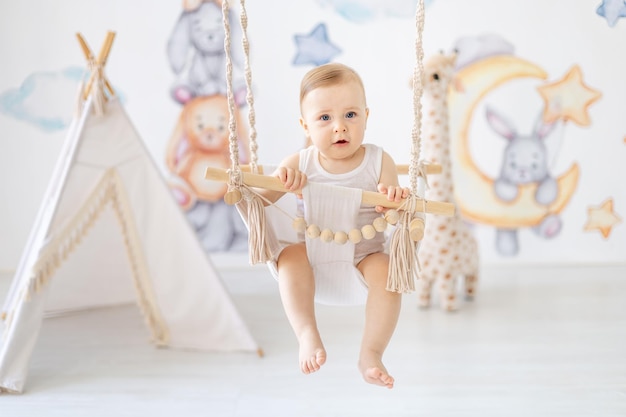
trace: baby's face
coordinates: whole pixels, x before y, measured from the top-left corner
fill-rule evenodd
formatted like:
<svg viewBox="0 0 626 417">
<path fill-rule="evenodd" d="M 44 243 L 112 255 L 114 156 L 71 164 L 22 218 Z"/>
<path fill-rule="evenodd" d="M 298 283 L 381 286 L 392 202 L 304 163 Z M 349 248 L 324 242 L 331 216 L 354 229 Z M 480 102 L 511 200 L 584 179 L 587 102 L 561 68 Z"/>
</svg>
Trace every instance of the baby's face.
<svg viewBox="0 0 626 417">
<path fill-rule="evenodd" d="M 351 81 L 346 83 L 317 88 L 309 92 L 304 98 L 301 105 L 302 111 L 301 124 L 310 139 L 324 157 L 333 160 L 341 160 L 352 157 L 360 148 L 363 141 L 369 111 L 366 106 L 364 91 L 358 81 Z"/>
</svg>

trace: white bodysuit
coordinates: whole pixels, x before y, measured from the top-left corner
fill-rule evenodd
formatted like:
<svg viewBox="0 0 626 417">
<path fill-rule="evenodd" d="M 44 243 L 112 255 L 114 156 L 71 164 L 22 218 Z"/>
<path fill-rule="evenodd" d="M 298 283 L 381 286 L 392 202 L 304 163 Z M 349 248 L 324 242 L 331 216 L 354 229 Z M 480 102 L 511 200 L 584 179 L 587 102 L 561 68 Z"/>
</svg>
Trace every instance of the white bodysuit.
<svg viewBox="0 0 626 417">
<path fill-rule="evenodd" d="M 316 183 L 335 185 L 368 191 L 377 192 L 377 188 L 381 174 L 383 150 L 378 146 L 364 143 L 365 153 L 362 163 L 355 169 L 349 172 L 341 174 L 331 174 L 322 167 L 319 161 L 319 151 L 313 146 L 307 148 L 300 151 L 299 167 L 300 171 L 307 175 L 307 180 Z M 378 233 L 372 240 L 363 240 L 355 246 L 354 262 L 355 266 L 366 256 L 372 253 L 384 251 L 385 237 L 382 233 Z M 363 225 L 372 224 L 375 218 L 380 217 L 380 213 L 376 213 L 373 206 L 360 206 L 356 225 L 351 226 L 360 229 Z M 350 230 L 346 224 L 343 229 L 346 233 Z M 322 230 L 325 225 L 319 224 Z M 299 215 L 304 214 L 300 211 Z"/>
<path fill-rule="evenodd" d="M 304 187 L 302 204 L 298 206 L 300 216 L 304 215 L 307 224 L 316 224 L 322 230 L 328 228 L 334 232 L 343 231 L 347 233 L 351 230 L 372 223 L 379 215 L 372 206 L 360 206 L 362 189 L 376 192 L 381 172 L 383 151 L 380 147 L 370 144 L 364 144 L 365 152 L 362 163 L 355 169 L 347 173 L 339 174 L 331 174 L 322 167 L 319 161 L 319 151 L 312 146 L 300 151 L 300 171 L 307 175 L 307 186 Z M 307 255 L 314 273 L 316 286 L 315 301 L 323 304 L 340 305 L 363 304 L 367 297 L 367 287 L 364 279 L 356 265 L 369 254 L 384 251 L 385 235 L 378 232 L 372 240 L 363 240 L 355 245 L 349 241 L 342 245 L 332 242 L 323 242 L 320 238 L 312 239 L 299 236 L 300 240 L 306 240 Z M 277 278 L 276 262 L 270 262 L 270 269 Z"/>
</svg>

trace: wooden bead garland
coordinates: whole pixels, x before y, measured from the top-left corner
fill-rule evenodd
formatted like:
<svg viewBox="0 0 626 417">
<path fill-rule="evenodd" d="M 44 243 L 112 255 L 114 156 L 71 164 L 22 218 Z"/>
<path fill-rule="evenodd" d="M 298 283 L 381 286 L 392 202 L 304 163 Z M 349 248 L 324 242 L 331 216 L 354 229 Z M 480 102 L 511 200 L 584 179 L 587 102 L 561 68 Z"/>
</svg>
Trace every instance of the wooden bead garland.
<svg viewBox="0 0 626 417">
<path fill-rule="evenodd" d="M 334 233 L 329 229 L 325 229 L 321 231 L 320 238 L 323 242 L 328 243 L 334 240 Z"/>
<path fill-rule="evenodd" d="M 358 229 L 353 229 L 349 232 L 348 237 L 349 235 L 349 240 L 354 244 L 355 244 L 359 243 L 362 239 L 362 234 L 360 230 Z"/>
<path fill-rule="evenodd" d="M 383 218 L 382 216 L 375 219 L 372 224 L 365 225 L 360 229 L 353 229 L 348 232 L 340 231 L 334 232 L 329 229 L 325 229 L 321 230 L 319 226 L 315 225 L 307 225 L 305 219 L 301 217 L 295 218 L 292 223 L 293 229 L 300 233 L 304 233 L 311 239 L 315 239 L 319 237 L 322 241 L 327 243 L 332 242 L 342 245 L 349 241 L 355 244 L 359 243 L 364 239 L 368 240 L 374 238 L 378 232 L 384 232 L 389 224 L 395 224 L 399 219 L 399 213 L 392 209 L 387 211 Z"/>
<path fill-rule="evenodd" d="M 369 240 L 374 238 L 377 232 L 376 232 L 375 228 L 371 225 L 364 225 L 361 229 L 362 234 L 364 239 Z"/>
<path fill-rule="evenodd" d="M 339 231 L 335 233 L 334 238 L 335 243 L 339 244 L 341 245 L 346 243 L 348 239 L 348 235 L 344 232 L 343 231 Z"/>
</svg>

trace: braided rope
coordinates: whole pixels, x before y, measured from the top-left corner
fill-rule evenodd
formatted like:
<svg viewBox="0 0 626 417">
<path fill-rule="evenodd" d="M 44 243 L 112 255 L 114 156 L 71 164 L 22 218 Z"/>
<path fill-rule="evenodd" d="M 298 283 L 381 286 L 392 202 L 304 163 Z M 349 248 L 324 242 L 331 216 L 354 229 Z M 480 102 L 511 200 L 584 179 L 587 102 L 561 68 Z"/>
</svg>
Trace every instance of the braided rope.
<svg viewBox="0 0 626 417">
<path fill-rule="evenodd" d="M 412 211 L 416 207 L 419 192 L 418 185 L 419 177 L 426 179 L 424 166 L 420 163 L 420 146 L 422 109 L 421 102 L 423 91 L 423 55 L 422 37 L 424 25 L 424 0 L 418 0 L 415 18 L 416 30 L 415 51 L 416 63 L 413 75 L 413 101 L 414 119 L 412 134 L 409 171 L 411 194 L 403 204 L 406 208 L 410 207 L 411 211 L 403 211 L 389 242 L 389 254 L 390 258 L 388 279 L 386 289 L 393 292 L 403 293 L 414 291 L 416 278 L 420 268 L 417 253 L 417 242 L 411 238 L 411 225 L 415 217 L 423 218 L 423 215 L 415 216 Z"/>
<path fill-rule="evenodd" d="M 222 0 L 222 7 L 223 23 L 225 31 L 224 47 L 226 54 L 226 69 L 227 91 L 227 97 L 229 112 L 229 147 L 232 171 L 238 172 L 240 171 L 239 162 L 239 154 L 236 130 L 237 128 L 235 118 L 235 106 L 232 82 L 232 68 L 231 45 L 231 33 L 229 19 L 229 0 Z"/>
<path fill-rule="evenodd" d="M 250 260 L 251 264 L 266 262 L 272 259 L 271 241 L 267 235 L 265 211 L 262 201 L 257 195 L 242 187 L 242 173 L 239 163 L 238 141 L 236 133 L 235 106 L 232 82 L 231 32 L 229 21 L 229 0 L 222 0 L 223 22 L 225 34 L 224 44 L 226 60 L 227 95 L 229 110 L 229 145 L 231 160 L 231 168 L 229 172 L 229 189 L 228 193 L 240 198 L 235 204 L 245 220 L 249 230 L 248 241 Z M 249 59 L 249 45 L 247 33 L 247 16 L 244 0 L 240 0 L 241 8 L 241 16 L 240 21 L 243 34 L 243 47 L 245 55 L 245 73 L 247 93 L 246 99 L 249 106 L 250 138 L 250 152 L 251 166 L 253 173 L 257 171 L 257 159 L 256 152 L 257 148 L 255 122 L 255 116 L 251 84 L 251 73 Z"/>
<path fill-rule="evenodd" d="M 416 36 L 415 47 L 416 63 L 413 75 L 413 98 L 414 120 L 412 131 L 411 156 L 409 170 L 410 184 L 412 194 L 417 195 L 418 184 L 417 183 L 419 176 L 423 175 L 419 167 L 420 159 L 420 146 L 422 109 L 421 100 L 423 93 L 423 75 L 424 71 L 423 64 L 423 60 L 424 54 L 422 42 L 422 36 L 424 28 L 424 0 L 418 0 L 415 18 L 416 22 Z"/>
<path fill-rule="evenodd" d="M 258 173 L 257 165 L 258 161 L 257 152 L 258 148 L 257 137 L 254 103 L 254 98 L 252 90 L 252 75 L 249 52 L 249 43 L 247 31 L 248 23 L 247 13 L 245 4 L 245 0 L 240 0 L 241 9 L 240 16 L 240 20 L 243 36 L 242 41 L 245 58 L 245 77 L 247 94 L 246 95 L 246 100 L 248 105 L 249 135 L 249 145 L 250 163 L 251 172 Z"/>
</svg>

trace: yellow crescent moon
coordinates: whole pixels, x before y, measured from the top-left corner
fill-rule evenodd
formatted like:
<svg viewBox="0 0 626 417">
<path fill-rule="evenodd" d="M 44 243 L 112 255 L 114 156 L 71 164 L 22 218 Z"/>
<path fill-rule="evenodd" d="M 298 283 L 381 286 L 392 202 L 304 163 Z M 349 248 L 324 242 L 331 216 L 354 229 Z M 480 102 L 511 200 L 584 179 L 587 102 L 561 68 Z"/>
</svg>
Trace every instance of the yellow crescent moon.
<svg viewBox="0 0 626 417">
<path fill-rule="evenodd" d="M 455 194 L 456 202 L 462 215 L 469 220 L 478 223 L 491 225 L 498 228 L 513 229 L 538 225 L 546 215 L 558 213 L 566 206 L 577 186 L 579 174 L 578 164 L 574 164 L 563 174 L 557 178 L 558 194 L 554 202 L 547 206 L 539 204 L 535 199 L 537 184 L 521 185 L 517 197 L 509 202 L 499 199 L 494 192 L 494 180 L 483 173 L 472 160 L 468 144 L 468 133 L 472 116 L 477 105 L 487 94 L 509 80 L 524 77 L 547 78 L 547 74 L 538 66 L 514 56 L 503 55 L 486 58 L 458 71 L 456 77 L 463 87 L 463 91 L 457 91 L 451 87 L 449 95 L 451 151 L 453 160 L 452 169 L 453 176 L 456 180 Z"/>
</svg>

